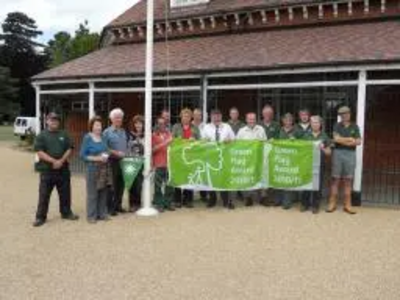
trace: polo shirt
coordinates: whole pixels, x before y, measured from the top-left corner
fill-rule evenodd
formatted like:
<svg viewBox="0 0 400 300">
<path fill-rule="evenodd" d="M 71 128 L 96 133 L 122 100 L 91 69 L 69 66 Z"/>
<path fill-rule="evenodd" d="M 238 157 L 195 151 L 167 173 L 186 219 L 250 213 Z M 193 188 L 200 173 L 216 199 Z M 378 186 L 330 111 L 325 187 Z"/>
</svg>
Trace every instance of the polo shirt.
<svg viewBox="0 0 400 300">
<path fill-rule="evenodd" d="M 67 151 L 73 148 L 73 144 L 71 139 L 65 131 L 61 130 L 54 131 L 44 130 L 36 137 L 35 141 L 34 150 L 37 152 L 43 152 L 55 159 L 61 159 Z M 45 172 L 53 170 L 52 164 L 41 160 L 39 160 L 35 165 L 36 171 L 41 172 Z"/>
<path fill-rule="evenodd" d="M 239 130 L 245 126 L 247 126 L 243 122 L 239 120 L 235 122 L 234 122 L 231 120 L 229 120 L 228 123 L 230 125 L 232 129 L 235 134 L 236 135 L 239 131 Z"/>
<path fill-rule="evenodd" d="M 296 135 L 298 138 L 302 138 L 302 136 L 307 134 L 311 132 L 312 130 L 310 124 L 306 124 L 298 123 L 294 125 L 296 126 L 295 127 Z"/>
<path fill-rule="evenodd" d="M 272 122 L 268 124 L 264 123 L 264 122 L 260 124 L 264 129 L 267 137 L 267 139 L 275 139 L 279 138 L 280 130 L 280 126 L 278 122 L 274 121 L 272 121 Z"/>
<path fill-rule="evenodd" d="M 323 131 L 320 132 L 317 136 L 312 133 L 312 131 L 310 132 L 306 132 L 302 137 L 303 140 L 312 141 L 320 141 L 325 145 L 323 146 L 327 147 L 331 146 L 331 141 L 327 134 Z"/>
<path fill-rule="evenodd" d="M 291 130 L 287 131 L 286 131 L 283 126 L 280 130 L 278 138 L 283 140 L 286 139 L 296 139 L 298 136 L 298 134 L 294 127 Z"/>
<path fill-rule="evenodd" d="M 333 130 L 333 134 L 336 134 L 342 137 L 349 138 L 359 139 L 361 136 L 359 126 L 354 123 L 349 124 L 348 126 L 344 126 L 342 122 L 335 124 Z M 356 147 L 351 147 L 335 143 L 335 149 L 343 149 L 348 150 L 355 151 Z"/>
</svg>

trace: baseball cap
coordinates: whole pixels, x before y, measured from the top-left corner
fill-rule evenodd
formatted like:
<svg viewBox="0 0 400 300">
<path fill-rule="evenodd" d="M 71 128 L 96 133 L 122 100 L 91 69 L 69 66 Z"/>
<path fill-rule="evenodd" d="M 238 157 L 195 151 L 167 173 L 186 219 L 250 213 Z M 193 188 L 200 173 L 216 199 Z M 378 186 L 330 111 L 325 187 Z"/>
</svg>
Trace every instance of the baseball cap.
<svg viewBox="0 0 400 300">
<path fill-rule="evenodd" d="M 347 106 L 343 106 L 339 108 L 338 113 L 339 115 L 349 113 L 351 112 L 350 108 Z"/>
</svg>

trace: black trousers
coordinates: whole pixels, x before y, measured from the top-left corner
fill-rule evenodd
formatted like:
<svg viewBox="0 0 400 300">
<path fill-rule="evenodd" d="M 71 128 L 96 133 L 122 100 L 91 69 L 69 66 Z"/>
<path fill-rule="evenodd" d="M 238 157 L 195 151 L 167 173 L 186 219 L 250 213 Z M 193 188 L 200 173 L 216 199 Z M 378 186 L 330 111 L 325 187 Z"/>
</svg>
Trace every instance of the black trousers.
<svg viewBox="0 0 400 300">
<path fill-rule="evenodd" d="M 185 205 L 193 202 L 194 194 L 192 190 L 185 190 L 177 188 L 175 188 L 174 191 L 174 200 L 177 205 Z"/>
<path fill-rule="evenodd" d="M 111 213 L 122 208 L 122 201 L 124 190 L 124 182 L 122 172 L 122 170 L 120 166 L 120 161 L 115 159 L 110 162 L 111 166 L 112 174 L 112 184 L 113 184 L 111 192 L 109 194 L 107 204 L 109 213 Z"/>
<path fill-rule="evenodd" d="M 71 208 L 71 188 L 70 173 L 69 169 L 64 169 L 60 170 L 54 170 L 46 172 L 40 174 L 39 193 L 39 200 L 36 214 L 36 218 L 42 220 L 46 220 L 48 212 L 51 194 L 55 186 L 56 187 L 59 197 L 60 206 L 59 207 L 60 214 L 63 216 L 67 216 L 72 213 Z"/>
<path fill-rule="evenodd" d="M 224 192 L 219 192 L 221 198 L 223 202 L 223 205 L 226 206 L 232 202 L 231 198 L 229 196 L 229 192 L 223 191 Z M 217 193 L 215 192 L 209 192 L 209 204 L 212 205 L 216 205 L 217 201 Z"/>
<path fill-rule="evenodd" d="M 133 183 L 131 188 L 129 192 L 129 207 L 132 208 L 137 208 L 141 206 L 141 199 L 143 180 L 143 167 L 139 172 L 134 182 Z"/>
</svg>

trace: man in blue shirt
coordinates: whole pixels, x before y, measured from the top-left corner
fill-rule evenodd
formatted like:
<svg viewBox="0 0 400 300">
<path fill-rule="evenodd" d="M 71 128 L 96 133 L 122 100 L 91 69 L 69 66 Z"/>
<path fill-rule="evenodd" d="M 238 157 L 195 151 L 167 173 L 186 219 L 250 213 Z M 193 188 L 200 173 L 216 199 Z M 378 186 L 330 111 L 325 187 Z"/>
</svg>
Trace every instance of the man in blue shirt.
<svg viewBox="0 0 400 300">
<path fill-rule="evenodd" d="M 125 155 L 127 151 L 127 138 L 125 129 L 123 127 L 124 112 L 121 109 L 117 108 L 111 111 L 109 117 L 112 125 L 105 130 L 103 134 L 104 140 L 110 151 L 110 161 L 112 172 L 112 176 L 113 190 L 108 199 L 108 208 L 110 215 L 114 216 L 120 213 L 126 213 L 122 206 L 122 201 L 124 190 L 124 184 L 122 170 L 120 166 L 120 161 Z"/>
</svg>

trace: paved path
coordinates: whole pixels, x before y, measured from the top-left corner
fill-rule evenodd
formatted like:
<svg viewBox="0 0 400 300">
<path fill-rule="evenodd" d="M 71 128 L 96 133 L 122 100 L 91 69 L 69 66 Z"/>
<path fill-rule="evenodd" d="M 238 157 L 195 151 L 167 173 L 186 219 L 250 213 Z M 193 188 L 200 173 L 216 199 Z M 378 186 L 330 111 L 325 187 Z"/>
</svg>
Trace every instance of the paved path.
<svg viewBox="0 0 400 300">
<path fill-rule="evenodd" d="M 20 152 L 3 143 L 0 148 L 0 299 L 8 300 L 41 299 L 158 299 L 211 299 L 215 300 L 272 299 L 340 300 L 351 299 L 370 300 L 385 299 L 400 300 L 400 212 L 395 210 L 363 208 L 357 216 L 348 216 L 341 212 L 330 215 L 323 213 L 316 216 L 300 213 L 296 210 L 285 212 L 280 209 L 255 208 L 240 208 L 233 212 L 217 209 L 209 211 L 201 207 L 192 211 L 182 210 L 176 213 L 166 213 L 157 218 L 140 219 L 130 214 L 117 218 L 108 223 L 89 225 L 83 219 L 76 223 L 61 221 L 58 215 L 57 199 L 53 197 L 48 224 L 38 229 L 31 227 L 37 199 L 37 177 L 31 170 L 33 159 L 32 154 Z M 84 217 L 84 187 L 82 178 L 73 178 L 74 210 Z"/>
</svg>

